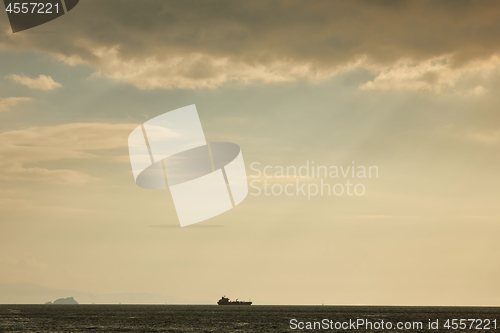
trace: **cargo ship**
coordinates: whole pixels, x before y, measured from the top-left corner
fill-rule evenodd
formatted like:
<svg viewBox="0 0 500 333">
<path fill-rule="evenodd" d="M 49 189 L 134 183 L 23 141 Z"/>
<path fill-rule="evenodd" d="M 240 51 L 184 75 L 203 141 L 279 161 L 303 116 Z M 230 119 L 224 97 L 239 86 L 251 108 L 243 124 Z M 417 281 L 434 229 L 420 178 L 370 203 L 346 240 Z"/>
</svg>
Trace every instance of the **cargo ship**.
<svg viewBox="0 0 500 333">
<path fill-rule="evenodd" d="M 237 299 L 234 301 L 230 301 L 228 297 L 227 299 L 224 295 L 217 303 L 219 305 L 251 305 L 252 303 L 251 301 L 245 302 L 247 301 L 240 301 Z"/>
</svg>

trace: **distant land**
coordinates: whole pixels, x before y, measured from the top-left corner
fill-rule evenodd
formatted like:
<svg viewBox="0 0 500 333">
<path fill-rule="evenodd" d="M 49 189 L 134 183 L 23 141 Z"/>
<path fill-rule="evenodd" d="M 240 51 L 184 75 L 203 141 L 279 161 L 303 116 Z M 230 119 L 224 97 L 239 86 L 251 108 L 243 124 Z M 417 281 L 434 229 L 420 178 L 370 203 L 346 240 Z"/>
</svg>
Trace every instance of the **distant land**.
<svg viewBox="0 0 500 333">
<path fill-rule="evenodd" d="M 29 283 L 17 283 L 15 284 L 0 284 L 0 304 L 44 304 L 49 301 L 71 297 L 78 301 L 79 304 L 120 304 L 118 303 L 127 304 L 215 304 L 215 301 L 199 300 L 191 300 L 148 293 L 125 293 L 103 294 L 96 294 L 71 290 L 57 289 L 45 287 Z"/>
<path fill-rule="evenodd" d="M 58 299 L 53 302 L 50 301 L 45 303 L 46 304 L 53 304 L 57 305 L 61 304 L 66 305 L 73 305 L 80 304 L 72 297 L 68 297 L 66 298 L 62 298 Z"/>
</svg>

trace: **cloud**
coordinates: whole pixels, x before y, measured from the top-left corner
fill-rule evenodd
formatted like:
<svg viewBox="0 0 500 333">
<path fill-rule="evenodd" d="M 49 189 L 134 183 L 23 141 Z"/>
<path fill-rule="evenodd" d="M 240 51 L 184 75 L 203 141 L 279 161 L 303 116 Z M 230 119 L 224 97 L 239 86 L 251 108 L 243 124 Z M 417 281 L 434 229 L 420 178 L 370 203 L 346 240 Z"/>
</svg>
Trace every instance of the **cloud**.
<svg viewBox="0 0 500 333">
<path fill-rule="evenodd" d="M 26 97 L 10 97 L 6 98 L 0 98 L 0 113 L 3 112 L 7 112 L 9 111 L 20 103 L 23 102 L 27 102 L 32 100 L 32 98 Z"/>
<path fill-rule="evenodd" d="M 466 91 L 465 94 L 469 96 L 481 96 L 487 93 L 488 91 L 484 87 L 479 85 L 471 89 Z"/>
<path fill-rule="evenodd" d="M 37 167 L 36 163 L 66 159 L 86 159 L 98 157 L 97 151 L 113 149 L 127 146 L 127 137 L 136 124 L 77 123 L 73 123 L 54 126 L 36 127 L 21 130 L 7 131 L 0 134 L 0 169 L 0 180 L 16 180 L 35 181 L 44 183 L 81 185 L 96 179 L 91 176 L 78 171 L 64 169 L 50 170 L 45 168 Z M 27 167 L 27 163 L 35 165 Z"/>
<path fill-rule="evenodd" d="M 32 89 L 37 89 L 39 90 L 50 91 L 63 86 L 61 84 L 56 82 L 49 76 L 44 75 L 40 75 L 37 79 L 33 79 L 23 75 L 22 76 L 18 75 L 12 75 L 11 78 L 14 82 L 17 82 L 28 87 Z"/>
<path fill-rule="evenodd" d="M 452 137 L 462 141 L 466 141 L 473 142 L 481 144 L 490 145 L 497 145 L 500 141 L 500 131 L 495 125 L 496 123 L 490 120 L 489 123 L 480 123 L 474 122 L 472 125 L 468 123 L 464 124 L 449 124 L 443 127 L 439 128 L 439 131 L 444 134 Z M 470 122 L 471 122 L 471 119 L 466 119 Z"/>
<path fill-rule="evenodd" d="M 122 60 L 113 48 L 100 53 L 101 59 L 99 67 L 100 71 L 94 74 L 94 76 L 111 78 L 130 83 L 141 89 L 149 89 L 162 88 L 166 89 L 175 88 L 193 89 L 202 87 L 207 88 L 214 88 L 228 82 L 250 83 L 255 82 L 265 83 L 288 82 L 296 81 L 300 79 L 307 79 L 313 81 L 318 81 L 326 79 L 335 75 L 341 71 L 346 72 L 347 68 L 337 68 L 320 71 L 307 62 L 301 63 L 283 60 L 276 61 L 265 65 L 253 65 L 240 61 L 235 61 L 229 58 L 215 58 L 205 54 L 196 53 L 160 60 L 154 57 L 143 59 Z M 64 56 L 59 58 L 64 60 Z M 135 70 L 125 70 L 131 68 Z"/>
<path fill-rule="evenodd" d="M 489 73 L 500 70 L 500 56 L 494 55 L 486 59 L 480 59 L 471 61 L 464 65 L 457 68 L 453 66 L 453 55 L 447 55 L 439 57 L 433 58 L 425 61 L 417 62 L 410 59 L 402 59 L 391 65 L 377 69 L 371 69 L 379 74 L 372 80 L 360 85 L 360 89 L 365 90 L 403 90 L 426 91 L 438 93 L 446 91 L 453 91 L 458 94 L 470 96 L 483 96 L 487 91 L 484 87 L 479 85 L 469 89 L 458 89 L 454 86 L 459 82 L 473 79 L 479 76 L 485 77 Z"/>
<path fill-rule="evenodd" d="M 78 185 L 82 185 L 96 179 L 84 173 L 72 170 L 49 170 L 44 168 L 34 167 L 25 167 L 20 163 L 10 163 L 0 162 L 0 168 L 2 172 L 0 175 L 0 180 L 19 181 L 33 181 L 50 184 Z"/>
<path fill-rule="evenodd" d="M 5 21 L 0 24 L 0 50 L 35 50 L 48 53 L 69 64 L 88 64 L 96 69 L 95 75 L 110 78 L 130 83 L 141 89 L 155 89 L 215 87 L 232 82 L 245 84 L 258 83 L 287 82 L 300 80 L 319 81 L 358 68 L 368 69 L 376 76 L 361 89 L 398 89 L 446 92 L 467 78 L 463 73 L 465 68 L 471 76 L 474 72 L 473 62 L 484 63 L 500 54 L 499 33 L 500 3 L 489 0 L 479 2 L 467 1 L 351 1 L 345 2 L 321 0 L 308 1 L 272 0 L 263 2 L 205 1 L 150 1 L 138 3 L 118 0 L 88 0 L 75 11 L 50 24 L 58 33 L 57 40 L 49 34 L 11 34 Z M 475 68 L 481 72 L 499 69 L 497 64 L 493 67 Z M 479 82 L 462 89 L 466 91 L 483 84 Z"/>
<path fill-rule="evenodd" d="M 498 143 L 500 140 L 500 131 L 489 132 L 483 131 L 484 132 L 474 131 L 468 131 L 466 134 L 467 138 L 468 138 L 475 141 L 486 143 Z"/>
</svg>

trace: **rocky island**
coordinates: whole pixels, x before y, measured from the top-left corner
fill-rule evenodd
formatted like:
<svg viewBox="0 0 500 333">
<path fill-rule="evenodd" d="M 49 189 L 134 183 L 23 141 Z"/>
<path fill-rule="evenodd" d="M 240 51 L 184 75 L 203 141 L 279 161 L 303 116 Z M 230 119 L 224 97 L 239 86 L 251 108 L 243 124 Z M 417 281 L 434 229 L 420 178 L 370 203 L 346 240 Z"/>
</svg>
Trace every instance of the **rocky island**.
<svg viewBox="0 0 500 333">
<path fill-rule="evenodd" d="M 47 302 L 44 304 L 80 304 L 72 297 L 68 297 L 66 298 L 62 298 L 58 299 L 53 302 Z"/>
</svg>

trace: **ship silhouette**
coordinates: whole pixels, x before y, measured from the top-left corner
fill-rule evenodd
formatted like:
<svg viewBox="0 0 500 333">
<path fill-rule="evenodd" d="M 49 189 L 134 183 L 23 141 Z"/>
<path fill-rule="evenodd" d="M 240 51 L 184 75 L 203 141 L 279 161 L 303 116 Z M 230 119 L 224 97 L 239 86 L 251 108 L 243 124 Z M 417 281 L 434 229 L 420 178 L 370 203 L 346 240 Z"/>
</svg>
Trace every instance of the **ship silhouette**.
<svg viewBox="0 0 500 333">
<path fill-rule="evenodd" d="M 237 299 L 234 301 L 230 301 L 228 297 L 227 299 L 224 295 L 217 303 L 219 305 L 251 305 L 252 303 L 251 301 L 245 302 L 247 301 L 240 301 Z"/>
</svg>

